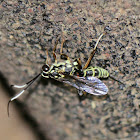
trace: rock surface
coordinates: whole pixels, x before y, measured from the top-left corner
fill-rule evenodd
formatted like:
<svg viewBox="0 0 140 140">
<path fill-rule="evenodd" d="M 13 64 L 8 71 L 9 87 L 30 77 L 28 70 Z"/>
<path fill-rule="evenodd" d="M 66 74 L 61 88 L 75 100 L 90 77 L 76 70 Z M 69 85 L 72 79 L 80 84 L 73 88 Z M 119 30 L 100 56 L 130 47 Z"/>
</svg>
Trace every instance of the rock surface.
<svg viewBox="0 0 140 140">
<path fill-rule="evenodd" d="M 100 140 L 113 139 L 140 139 L 140 95 L 139 91 L 140 83 L 139 75 L 140 53 L 140 31 L 139 27 L 140 23 L 139 8 L 139 2 L 131 0 L 125 1 L 118 0 L 116 1 L 98 1 L 84 0 L 80 1 L 72 0 L 64 0 L 42 1 L 32 0 L 23 1 L 5 0 L 0 3 L 0 72 L 5 78 L 8 84 L 23 84 L 25 83 L 39 73 L 46 57 L 45 51 L 47 47 L 51 61 L 52 57 L 52 51 L 55 43 L 58 38 L 58 47 L 56 53 L 60 52 L 61 38 L 63 35 L 66 41 L 64 45 L 64 52 L 71 58 L 81 58 L 83 66 L 84 65 L 96 41 L 100 35 L 105 30 L 108 32 L 101 40 L 99 44 L 95 55 L 91 63 L 91 66 L 97 65 L 106 69 L 110 72 L 111 75 L 125 84 L 125 86 L 109 78 L 108 80 L 102 80 L 109 88 L 108 96 L 98 97 L 88 95 L 80 102 L 75 89 L 51 79 L 47 79 L 41 78 L 34 83 L 17 101 L 23 104 L 22 113 L 24 111 L 34 119 L 38 125 L 38 129 L 43 133 L 45 139 L 56 140 L 80 140 L 92 140 L 96 139 Z M 16 94 L 18 91 L 14 90 Z M 107 28 L 111 29 L 110 32 Z M 12 96 L 10 91 L 10 96 Z"/>
</svg>

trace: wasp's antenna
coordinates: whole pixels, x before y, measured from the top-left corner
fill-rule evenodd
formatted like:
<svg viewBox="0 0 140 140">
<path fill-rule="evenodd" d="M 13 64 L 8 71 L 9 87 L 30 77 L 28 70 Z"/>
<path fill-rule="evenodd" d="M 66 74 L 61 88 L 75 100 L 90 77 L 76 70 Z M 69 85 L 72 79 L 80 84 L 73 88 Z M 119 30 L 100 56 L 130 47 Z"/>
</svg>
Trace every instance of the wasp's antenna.
<svg viewBox="0 0 140 140">
<path fill-rule="evenodd" d="M 90 65 L 88 64 L 92 61 L 91 60 L 93 57 L 95 53 L 97 46 L 99 42 L 103 36 L 104 34 L 105 36 L 106 32 L 103 32 L 99 37 L 96 43 L 94 48 L 93 49 L 93 50 L 90 55 L 90 56 L 87 61 L 84 67 L 82 68 L 85 69 Z"/>
<path fill-rule="evenodd" d="M 121 84 L 125 85 L 125 84 L 111 76 L 109 76 L 110 78 L 120 83 Z"/>
<path fill-rule="evenodd" d="M 95 45 L 94 50 L 96 50 L 98 44 L 102 37 L 102 36 L 106 34 L 106 32 L 103 32 L 99 37 Z"/>
<path fill-rule="evenodd" d="M 40 73 L 31 80 L 25 84 L 20 86 L 18 85 L 11 85 L 12 87 L 19 88 L 24 88 L 22 91 L 12 98 L 10 99 L 7 105 L 7 110 L 8 116 L 9 118 L 9 106 L 12 101 L 16 99 L 23 94 L 26 89 L 29 89 L 27 88 L 31 86 L 30 85 L 42 74 L 42 72 Z"/>
</svg>

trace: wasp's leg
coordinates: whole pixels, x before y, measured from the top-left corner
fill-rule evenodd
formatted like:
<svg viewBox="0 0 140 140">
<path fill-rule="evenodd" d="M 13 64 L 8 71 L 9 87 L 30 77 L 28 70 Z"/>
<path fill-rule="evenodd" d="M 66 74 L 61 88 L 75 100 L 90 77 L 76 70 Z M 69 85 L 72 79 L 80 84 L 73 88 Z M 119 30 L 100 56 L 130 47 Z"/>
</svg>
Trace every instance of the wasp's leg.
<svg viewBox="0 0 140 140">
<path fill-rule="evenodd" d="M 58 37 L 54 46 L 53 51 L 55 53 L 57 45 L 58 45 L 58 41 L 59 39 Z"/>
<path fill-rule="evenodd" d="M 62 43 L 61 42 L 60 57 L 61 59 L 69 59 L 69 57 L 67 55 L 63 53 L 63 46 L 65 41 L 64 39 L 62 40 Z M 58 42 L 59 39 L 58 38 L 53 49 L 53 56 L 56 62 L 56 54 L 55 51 L 56 51 L 56 49 Z M 63 37 L 62 37 L 63 38 Z"/>
<path fill-rule="evenodd" d="M 90 55 L 90 56 L 87 61 L 84 67 L 82 68 L 85 69 L 86 69 L 90 63 L 94 55 L 98 44 L 103 35 L 105 35 L 105 32 L 101 34 L 96 43 L 94 48 L 93 49 L 93 50 Z"/>
<path fill-rule="evenodd" d="M 53 56 L 55 61 L 58 60 L 56 58 L 56 54 L 57 53 L 53 52 Z"/>
<path fill-rule="evenodd" d="M 61 40 L 61 44 L 60 55 L 64 54 L 63 53 L 63 47 L 66 40 L 64 38 L 64 30 L 62 25 L 62 29 Z"/>
<path fill-rule="evenodd" d="M 83 94 L 84 96 L 87 95 L 87 92 L 83 91 Z"/>
<path fill-rule="evenodd" d="M 77 59 L 77 58 L 73 61 L 73 65 L 78 66 L 79 71 L 81 68 L 82 70 L 82 63 L 80 58 Z"/>
<path fill-rule="evenodd" d="M 78 91 L 79 96 L 83 96 L 84 94 L 84 97 L 87 93 L 85 91 L 79 90 Z"/>
<path fill-rule="evenodd" d="M 80 96 L 84 95 L 82 94 L 84 93 L 80 90 L 78 90 L 79 97 Z"/>
<path fill-rule="evenodd" d="M 52 54 L 53 53 L 54 60 L 56 61 L 56 55 L 55 50 L 56 52 L 56 46 L 57 48 L 59 38 L 58 37 L 54 46 L 53 50 Z"/>
<path fill-rule="evenodd" d="M 50 67 L 51 63 L 51 60 L 48 53 L 48 49 L 46 49 L 46 65 L 47 63 Z"/>
<path fill-rule="evenodd" d="M 70 60 L 70 59 L 67 55 L 62 53 L 60 56 L 61 59 L 66 60 Z"/>
<path fill-rule="evenodd" d="M 65 41 L 64 36 L 63 38 L 63 33 L 62 35 L 62 40 L 61 44 L 60 55 L 63 54 L 63 48 Z M 55 53 L 57 45 L 58 45 L 59 38 L 57 38 L 56 42 L 53 49 L 53 53 Z"/>
<path fill-rule="evenodd" d="M 62 40 L 61 45 L 60 54 L 63 54 L 63 47 L 66 40 L 65 40 L 63 36 L 62 35 Z"/>
<path fill-rule="evenodd" d="M 61 59 L 71 60 L 70 59 L 68 55 L 67 57 L 67 55 L 63 53 L 63 47 L 66 40 L 65 40 L 63 36 L 62 35 L 62 40 L 61 44 L 60 55 Z"/>
<path fill-rule="evenodd" d="M 82 69 L 82 63 L 80 58 L 77 59 L 79 69 Z"/>
</svg>

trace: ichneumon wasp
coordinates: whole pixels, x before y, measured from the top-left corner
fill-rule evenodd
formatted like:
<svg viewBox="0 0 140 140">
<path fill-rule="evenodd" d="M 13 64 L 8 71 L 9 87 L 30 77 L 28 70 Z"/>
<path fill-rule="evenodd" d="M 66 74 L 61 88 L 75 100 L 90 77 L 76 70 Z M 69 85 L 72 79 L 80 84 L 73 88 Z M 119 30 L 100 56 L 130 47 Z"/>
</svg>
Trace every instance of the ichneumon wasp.
<svg viewBox="0 0 140 140">
<path fill-rule="evenodd" d="M 99 96 L 102 95 L 106 95 L 108 91 L 108 90 L 107 86 L 98 78 L 106 78 L 110 77 L 109 72 L 106 70 L 100 67 L 94 67 L 90 66 L 89 68 L 89 64 L 92 59 L 94 55 L 98 44 L 100 40 L 105 33 L 105 32 L 101 34 L 96 43 L 84 67 L 83 68 L 81 62 L 80 58 L 72 60 L 65 54 L 63 52 L 63 46 L 65 41 L 63 38 L 61 45 L 60 54 L 60 61 L 57 60 L 55 51 L 57 46 L 58 40 L 53 49 L 53 56 L 55 60 L 55 62 L 51 64 L 50 65 L 48 60 L 49 58 L 48 52 L 46 49 L 46 57 L 47 55 L 46 62 L 47 63 L 42 66 L 42 71 L 30 81 L 23 85 L 12 85 L 13 87 L 23 89 L 22 91 L 15 96 L 9 100 L 7 107 L 8 113 L 8 117 L 9 115 L 9 106 L 10 102 L 16 99 L 21 95 L 23 94 L 25 90 L 27 90 L 30 86 L 37 78 L 41 76 L 45 78 L 52 78 L 61 82 L 63 82 L 77 88 L 78 92 L 80 96 L 83 95 L 84 92 L 88 92 L 87 93 Z M 111 77 L 112 78 L 117 81 L 121 83 L 121 82 Z"/>
</svg>

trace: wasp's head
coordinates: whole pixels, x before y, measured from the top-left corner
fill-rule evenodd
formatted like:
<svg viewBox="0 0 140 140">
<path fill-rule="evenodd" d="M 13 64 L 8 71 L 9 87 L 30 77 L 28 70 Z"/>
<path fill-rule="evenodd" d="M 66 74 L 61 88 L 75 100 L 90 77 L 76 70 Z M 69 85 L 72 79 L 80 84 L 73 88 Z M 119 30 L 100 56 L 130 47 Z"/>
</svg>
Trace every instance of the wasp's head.
<svg viewBox="0 0 140 140">
<path fill-rule="evenodd" d="M 42 76 L 46 78 L 49 78 L 49 72 L 48 72 L 50 68 L 49 65 L 45 64 L 42 66 Z"/>
</svg>

